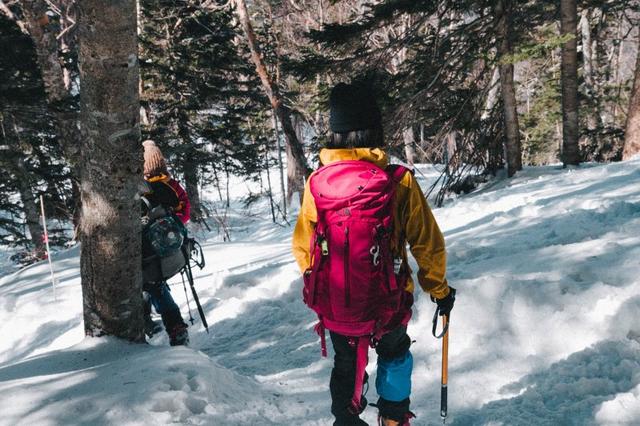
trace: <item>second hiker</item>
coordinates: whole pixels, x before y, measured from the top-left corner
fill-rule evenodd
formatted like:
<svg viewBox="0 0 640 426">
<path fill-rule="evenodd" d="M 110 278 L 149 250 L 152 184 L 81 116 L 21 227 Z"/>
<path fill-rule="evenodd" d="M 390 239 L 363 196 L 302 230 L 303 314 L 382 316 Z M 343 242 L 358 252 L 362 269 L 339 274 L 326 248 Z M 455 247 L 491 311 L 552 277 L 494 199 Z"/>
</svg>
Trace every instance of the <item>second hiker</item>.
<svg viewBox="0 0 640 426">
<path fill-rule="evenodd" d="M 151 220 L 166 217 L 172 217 L 167 223 L 182 226 L 190 220 L 190 203 L 185 191 L 178 182 L 169 175 L 165 159 L 160 150 L 152 140 L 147 140 L 143 142 L 144 152 L 144 177 L 148 190 L 142 195 L 145 201 L 150 204 L 146 208 L 152 214 L 147 214 L 146 221 L 151 216 Z M 146 279 L 142 287 L 145 293 L 145 328 L 148 335 L 152 333 L 154 326 L 151 317 L 151 304 L 161 316 L 164 327 L 169 336 L 171 346 L 186 345 L 189 339 L 187 328 L 180 311 L 172 296 L 166 281 L 161 274 L 152 280 Z M 148 238 L 143 238 L 143 260 L 150 259 L 144 267 L 149 268 L 161 268 L 160 262 Z M 150 221 L 142 232 L 149 232 Z M 172 218 L 177 217 L 178 223 Z M 183 256 L 179 252 L 177 256 Z"/>
</svg>

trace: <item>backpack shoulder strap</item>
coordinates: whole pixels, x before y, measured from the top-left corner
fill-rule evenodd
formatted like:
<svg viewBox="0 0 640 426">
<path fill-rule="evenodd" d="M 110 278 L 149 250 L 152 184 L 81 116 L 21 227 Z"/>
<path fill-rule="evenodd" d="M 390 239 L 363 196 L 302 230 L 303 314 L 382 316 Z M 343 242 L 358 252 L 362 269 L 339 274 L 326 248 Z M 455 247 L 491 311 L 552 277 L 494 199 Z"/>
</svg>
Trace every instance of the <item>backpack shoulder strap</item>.
<svg viewBox="0 0 640 426">
<path fill-rule="evenodd" d="M 405 166 L 397 164 L 392 164 L 387 166 L 385 170 L 394 181 L 399 184 L 404 176 L 407 172 L 414 174 L 414 170 Z"/>
</svg>

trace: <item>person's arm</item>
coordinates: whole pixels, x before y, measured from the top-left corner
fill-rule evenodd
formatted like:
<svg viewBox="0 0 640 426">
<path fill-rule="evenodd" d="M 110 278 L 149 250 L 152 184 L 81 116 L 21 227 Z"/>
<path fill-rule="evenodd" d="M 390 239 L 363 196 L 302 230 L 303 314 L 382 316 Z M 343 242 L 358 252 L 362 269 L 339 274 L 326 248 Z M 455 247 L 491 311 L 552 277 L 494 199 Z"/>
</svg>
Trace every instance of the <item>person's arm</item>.
<svg viewBox="0 0 640 426">
<path fill-rule="evenodd" d="M 401 183 L 408 187 L 408 194 L 404 210 L 405 238 L 409 244 L 411 252 L 417 262 L 419 269 L 417 274 L 419 283 L 423 290 L 437 299 L 445 298 L 450 291 L 446 278 L 446 254 L 444 238 L 429 207 L 420 187 L 411 173 L 406 173 Z"/>
<path fill-rule="evenodd" d="M 179 200 L 178 204 L 174 209 L 174 213 L 180 220 L 185 225 L 190 219 L 190 202 L 187 193 L 177 181 L 173 179 L 169 180 L 169 184 L 175 192 Z"/>
<path fill-rule="evenodd" d="M 311 266 L 310 242 L 315 228 L 315 224 L 317 220 L 317 213 L 314 201 L 307 182 L 304 193 L 302 203 L 292 238 L 292 250 L 302 274 Z"/>
</svg>

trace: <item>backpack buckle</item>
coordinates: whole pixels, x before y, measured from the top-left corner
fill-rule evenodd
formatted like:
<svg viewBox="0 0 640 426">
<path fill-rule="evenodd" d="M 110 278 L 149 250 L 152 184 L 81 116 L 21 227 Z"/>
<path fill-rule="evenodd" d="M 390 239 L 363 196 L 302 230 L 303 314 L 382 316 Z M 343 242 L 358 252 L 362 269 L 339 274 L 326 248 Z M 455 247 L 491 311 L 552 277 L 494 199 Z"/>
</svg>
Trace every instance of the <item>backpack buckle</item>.
<svg viewBox="0 0 640 426">
<path fill-rule="evenodd" d="M 376 245 L 372 246 L 369 252 L 372 256 L 372 262 L 374 266 L 378 266 L 380 262 L 379 257 L 380 259 L 380 247 L 377 243 Z"/>
</svg>

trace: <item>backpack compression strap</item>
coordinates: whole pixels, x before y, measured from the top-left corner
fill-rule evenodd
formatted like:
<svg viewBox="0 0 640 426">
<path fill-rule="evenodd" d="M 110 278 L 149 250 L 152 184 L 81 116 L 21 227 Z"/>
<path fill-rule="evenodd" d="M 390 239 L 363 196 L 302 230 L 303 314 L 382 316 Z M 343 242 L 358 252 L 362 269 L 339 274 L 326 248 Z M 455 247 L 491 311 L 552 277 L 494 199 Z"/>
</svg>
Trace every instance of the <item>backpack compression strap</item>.
<svg viewBox="0 0 640 426">
<path fill-rule="evenodd" d="M 350 411 L 354 414 L 358 415 L 364 410 L 361 404 L 364 378 L 368 361 L 368 354 L 369 346 L 372 346 L 372 339 L 379 340 L 383 334 L 383 329 L 375 330 L 372 336 L 361 336 L 356 339 L 356 361 L 355 384 L 354 391 L 351 402 Z M 389 165 L 386 170 L 393 181 L 395 185 L 393 189 L 394 197 L 397 186 L 406 172 L 410 172 L 409 168 L 399 165 Z M 393 260 L 389 258 L 384 260 L 387 263 L 387 267 L 392 266 L 388 274 L 390 281 L 390 287 L 394 290 L 398 289 L 392 264 Z"/>
<path fill-rule="evenodd" d="M 350 411 L 354 414 L 358 415 L 362 412 L 364 408 L 361 403 L 364 379 L 367 363 L 368 365 L 368 351 L 370 344 L 370 338 L 367 336 L 362 336 L 357 338 L 356 349 L 356 372 L 354 393 L 351 402 Z"/>
</svg>

